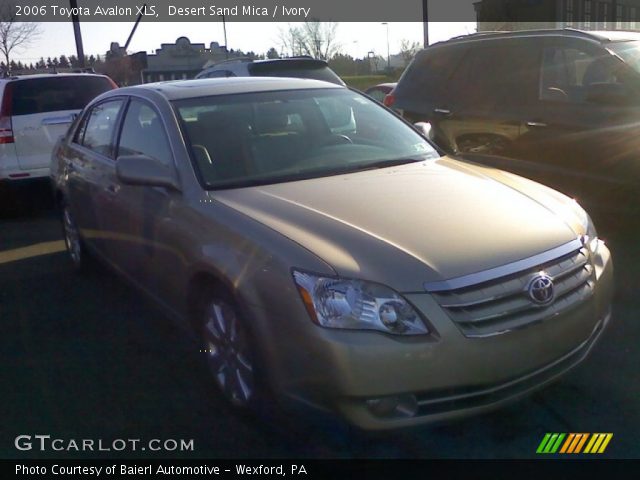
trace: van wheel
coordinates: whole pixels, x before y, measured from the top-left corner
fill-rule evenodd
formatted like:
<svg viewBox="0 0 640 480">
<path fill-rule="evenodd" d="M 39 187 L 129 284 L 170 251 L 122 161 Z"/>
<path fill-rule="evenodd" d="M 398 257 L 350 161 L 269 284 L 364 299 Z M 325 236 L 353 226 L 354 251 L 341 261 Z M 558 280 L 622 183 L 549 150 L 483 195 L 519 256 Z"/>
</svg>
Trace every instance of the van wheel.
<svg viewBox="0 0 640 480">
<path fill-rule="evenodd" d="M 89 259 L 76 223 L 67 204 L 63 203 L 61 206 L 61 213 L 64 239 L 67 252 L 72 263 L 75 269 L 79 271 L 88 269 Z"/>
<path fill-rule="evenodd" d="M 234 407 L 240 410 L 246 410 L 255 404 L 258 391 L 255 368 L 255 352 L 250 334 L 234 302 L 224 295 L 211 294 L 203 301 L 201 310 L 202 342 L 209 369 L 217 386 L 227 401 Z"/>
</svg>

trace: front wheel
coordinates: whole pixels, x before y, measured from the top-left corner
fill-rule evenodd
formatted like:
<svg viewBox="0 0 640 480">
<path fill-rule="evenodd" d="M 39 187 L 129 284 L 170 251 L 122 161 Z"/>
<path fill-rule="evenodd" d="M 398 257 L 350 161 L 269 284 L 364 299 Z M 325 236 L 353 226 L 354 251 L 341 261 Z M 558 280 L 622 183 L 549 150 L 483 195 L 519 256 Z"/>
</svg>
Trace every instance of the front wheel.
<svg viewBox="0 0 640 480">
<path fill-rule="evenodd" d="M 233 406 L 244 410 L 251 406 L 256 400 L 257 388 L 254 360 L 255 353 L 253 349 L 250 334 L 241 319 L 238 310 L 232 302 L 224 298 L 213 296 L 204 302 L 202 328 L 202 338 L 209 368 L 215 382 L 227 401 Z"/>
</svg>

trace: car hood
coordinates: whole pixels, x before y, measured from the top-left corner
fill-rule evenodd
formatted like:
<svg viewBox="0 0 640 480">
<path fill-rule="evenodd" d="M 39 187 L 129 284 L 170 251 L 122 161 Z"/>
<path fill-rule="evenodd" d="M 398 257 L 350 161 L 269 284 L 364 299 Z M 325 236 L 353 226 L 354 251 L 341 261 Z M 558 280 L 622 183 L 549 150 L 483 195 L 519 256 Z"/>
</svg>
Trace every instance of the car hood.
<svg viewBox="0 0 640 480">
<path fill-rule="evenodd" d="M 266 225 L 301 245 L 331 265 L 339 276 L 380 282 L 402 292 L 422 291 L 424 282 L 442 281 L 496 267 L 538 254 L 574 240 L 581 232 L 577 212 L 582 211 L 571 200 L 549 189 L 511 174 L 444 157 L 440 159 L 394 167 L 264 186 L 209 192 L 213 198 Z M 291 265 L 303 269 L 305 265 Z"/>
</svg>

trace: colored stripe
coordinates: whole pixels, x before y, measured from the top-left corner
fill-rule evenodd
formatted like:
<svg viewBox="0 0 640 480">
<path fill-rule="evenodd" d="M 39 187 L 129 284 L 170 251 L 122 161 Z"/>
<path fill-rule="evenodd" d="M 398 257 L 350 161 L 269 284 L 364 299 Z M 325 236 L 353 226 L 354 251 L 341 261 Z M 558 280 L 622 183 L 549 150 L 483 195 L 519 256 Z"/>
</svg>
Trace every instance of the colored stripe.
<svg viewBox="0 0 640 480">
<path fill-rule="evenodd" d="M 560 446 L 562 441 L 565 438 L 566 434 L 564 433 L 560 433 L 553 447 L 552 448 L 550 453 L 554 453 L 555 454 Z"/>
<path fill-rule="evenodd" d="M 549 440 L 545 448 L 543 453 L 552 453 L 551 450 L 558 436 L 558 434 L 556 433 L 554 433 Z"/>
<path fill-rule="evenodd" d="M 551 434 L 550 433 L 546 433 L 543 439 L 539 445 L 536 451 L 536 453 L 543 453 L 544 448 L 548 441 L 551 436 Z"/>
<path fill-rule="evenodd" d="M 559 453 L 563 454 L 566 453 L 567 450 L 569 446 L 574 439 L 575 438 L 575 434 L 574 433 L 570 433 L 562 448 Z"/>
<path fill-rule="evenodd" d="M 579 443 L 576 447 L 574 453 L 580 453 L 586 441 L 589 436 L 589 434 L 582 434 L 582 438 Z"/>
<path fill-rule="evenodd" d="M 592 447 L 594 444 L 597 438 L 597 436 L 596 434 L 592 434 L 588 444 L 587 445 L 584 451 L 584 453 L 592 453 Z"/>
<path fill-rule="evenodd" d="M 570 446 L 567 452 L 568 453 L 573 453 L 575 448 L 582 437 L 582 434 L 576 434 L 574 440 Z"/>
<path fill-rule="evenodd" d="M 606 436 L 606 434 L 597 434 L 597 438 L 595 443 L 592 448 L 591 453 L 596 453 L 598 450 L 601 444 L 605 438 Z"/>
<path fill-rule="evenodd" d="M 600 448 L 598 452 L 600 454 L 604 452 L 607 446 L 611 440 L 613 436 L 613 434 L 612 433 L 608 433 Z"/>
</svg>

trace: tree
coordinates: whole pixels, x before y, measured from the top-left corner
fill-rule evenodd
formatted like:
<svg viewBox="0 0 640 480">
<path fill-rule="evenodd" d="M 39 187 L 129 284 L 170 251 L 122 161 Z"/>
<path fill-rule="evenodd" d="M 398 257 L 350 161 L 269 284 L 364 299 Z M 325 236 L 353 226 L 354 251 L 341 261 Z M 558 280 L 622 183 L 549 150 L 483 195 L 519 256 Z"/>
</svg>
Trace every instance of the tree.
<svg viewBox="0 0 640 480">
<path fill-rule="evenodd" d="M 409 64 L 415 55 L 421 48 L 420 44 L 416 41 L 412 42 L 406 39 L 402 39 L 400 43 L 400 53 L 403 59 L 405 66 Z"/>
<path fill-rule="evenodd" d="M 280 35 L 280 39 L 284 47 L 291 52 L 292 55 L 307 55 L 324 60 L 328 60 L 340 51 L 340 46 L 336 41 L 336 36 L 338 25 L 336 22 L 329 22 L 309 21 L 298 27 L 289 25 L 287 30 L 281 30 Z"/>
<path fill-rule="evenodd" d="M 46 64 L 44 58 L 42 57 L 37 61 L 36 65 L 36 69 L 44 69 L 46 68 Z"/>
<path fill-rule="evenodd" d="M 266 56 L 269 59 L 276 59 L 280 58 L 280 56 L 277 50 L 273 47 L 272 47 L 267 51 Z"/>
<path fill-rule="evenodd" d="M 39 24 L 35 23 L 21 22 L 15 22 L 16 17 L 13 6 L 7 2 L 3 2 L 0 6 L 0 52 L 4 58 L 6 65 L 10 65 L 10 58 L 12 53 L 28 46 L 40 33 Z"/>
<path fill-rule="evenodd" d="M 69 61 L 65 55 L 61 55 L 59 58 L 59 67 L 62 68 L 69 68 L 69 65 L 70 67 Z"/>
</svg>

